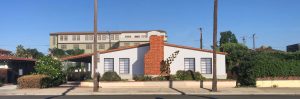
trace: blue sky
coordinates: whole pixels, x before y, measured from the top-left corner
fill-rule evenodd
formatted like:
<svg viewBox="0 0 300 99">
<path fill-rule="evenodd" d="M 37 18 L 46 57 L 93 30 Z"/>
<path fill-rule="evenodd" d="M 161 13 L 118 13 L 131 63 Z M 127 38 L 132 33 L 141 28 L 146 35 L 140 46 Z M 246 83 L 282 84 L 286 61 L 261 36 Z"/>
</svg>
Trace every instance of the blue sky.
<svg viewBox="0 0 300 99">
<path fill-rule="evenodd" d="M 196 47 L 199 47 L 199 32 L 198 28 L 202 27 L 204 31 L 204 47 L 209 49 L 212 44 L 213 8 L 213 0 L 99 0 L 99 31 L 124 30 L 154 30 L 161 29 L 167 31 L 169 39 L 168 42 L 171 43 Z M 93 31 L 93 0 L 1 0 L 0 7 L 0 32 L 1 36 L 0 43 L 0 48 L 6 49 L 14 51 L 16 46 L 20 43 L 26 47 L 36 48 L 46 54 L 49 47 L 49 32 L 77 31 Z M 250 37 L 255 32 L 257 36 L 257 46 L 265 45 L 269 45 L 276 49 L 285 50 L 285 46 L 291 44 L 300 43 L 300 0 L 219 0 L 219 32 L 230 30 L 235 33 L 239 41 L 242 42 L 241 37 L 246 36 L 248 48 L 252 48 L 252 40 Z"/>
</svg>

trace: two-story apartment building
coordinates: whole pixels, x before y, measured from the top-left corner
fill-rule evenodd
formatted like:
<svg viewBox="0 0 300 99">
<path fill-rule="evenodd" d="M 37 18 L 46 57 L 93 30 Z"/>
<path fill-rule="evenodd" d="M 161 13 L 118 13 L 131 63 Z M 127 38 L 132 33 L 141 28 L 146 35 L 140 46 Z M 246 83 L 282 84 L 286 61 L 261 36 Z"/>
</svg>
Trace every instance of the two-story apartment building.
<svg viewBox="0 0 300 99">
<path fill-rule="evenodd" d="M 100 51 L 106 50 L 123 47 L 137 45 L 142 44 L 149 43 L 149 37 L 152 35 L 156 35 L 165 36 L 165 37 L 164 41 L 167 42 L 167 36 L 165 31 L 161 30 L 150 30 L 148 31 L 116 31 L 98 32 L 97 39 L 97 49 Z M 80 48 L 78 49 L 84 49 L 86 54 L 87 53 L 91 53 L 93 50 L 93 43 L 94 41 L 93 32 L 57 32 L 53 33 L 50 33 L 50 48 L 57 48 L 65 50 Z"/>
</svg>

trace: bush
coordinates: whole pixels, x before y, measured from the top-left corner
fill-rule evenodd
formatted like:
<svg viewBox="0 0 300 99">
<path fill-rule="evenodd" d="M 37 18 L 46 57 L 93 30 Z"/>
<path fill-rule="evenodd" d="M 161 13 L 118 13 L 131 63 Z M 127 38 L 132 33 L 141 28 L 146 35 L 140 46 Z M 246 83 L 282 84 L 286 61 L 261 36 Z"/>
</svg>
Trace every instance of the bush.
<svg viewBox="0 0 300 99">
<path fill-rule="evenodd" d="M 136 75 L 132 78 L 136 81 L 151 81 L 152 80 L 152 76 L 149 76 L 145 75 L 147 76 L 141 75 Z"/>
<path fill-rule="evenodd" d="M 258 51 L 256 52 L 252 52 L 251 55 L 247 56 L 243 61 L 237 72 L 238 72 L 238 83 L 240 83 L 240 86 L 255 86 L 256 84 L 256 79 L 259 78 L 267 78 L 286 77 L 299 77 L 300 75 L 300 58 L 295 58 L 300 55 L 297 53 L 276 52 L 274 52 Z"/>
<path fill-rule="evenodd" d="M 119 75 L 115 72 L 106 72 L 102 75 L 104 76 L 99 80 L 104 81 L 121 81 L 121 79 Z"/>
<path fill-rule="evenodd" d="M 46 57 L 42 57 L 37 60 L 35 68 L 37 74 L 43 74 L 49 76 L 51 79 L 52 85 L 50 86 L 59 86 L 61 84 L 66 82 L 65 79 L 66 78 L 65 75 L 62 70 L 62 65 L 60 61 L 56 60 L 49 56 L 44 56 Z"/>
<path fill-rule="evenodd" d="M 176 72 L 176 78 L 179 80 L 203 80 L 206 78 L 202 76 L 199 72 L 195 72 L 190 70 L 186 71 L 180 70 Z"/>
<path fill-rule="evenodd" d="M 52 80 L 51 79 L 49 76 L 43 75 L 28 75 L 24 76 L 23 76 L 19 78 L 18 78 L 17 82 L 18 84 L 18 88 L 22 88 L 20 89 L 25 88 L 46 88 L 51 86 L 51 84 L 50 84 Z"/>
</svg>

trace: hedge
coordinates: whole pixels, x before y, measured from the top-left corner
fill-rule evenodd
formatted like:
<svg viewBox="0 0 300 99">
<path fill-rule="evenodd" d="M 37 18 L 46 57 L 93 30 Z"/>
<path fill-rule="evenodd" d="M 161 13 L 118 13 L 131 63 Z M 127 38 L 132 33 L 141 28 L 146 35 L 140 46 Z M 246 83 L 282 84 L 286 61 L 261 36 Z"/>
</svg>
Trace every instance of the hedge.
<svg viewBox="0 0 300 99">
<path fill-rule="evenodd" d="M 51 81 L 52 81 L 50 77 L 45 75 L 40 75 L 40 74 L 38 75 L 29 75 L 23 76 L 19 78 L 18 78 L 17 82 L 18 84 L 18 88 L 22 89 L 23 88 L 46 88 L 51 86 Z"/>
<path fill-rule="evenodd" d="M 187 71 L 180 70 L 178 71 L 177 71 L 175 75 L 171 75 L 170 78 L 172 80 L 198 80 L 196 81 L 200 80 L 204 80 L 206 78 L 202 76 L 199 72 Z M 151 76 L 144 75 L 146 76 L 135 76 L 132 78 L 136 81 L 163 81 L 170 80 L 167 77 L 163 76 L 159 76 L 155 77 Z"/>
<path fill-rule="evenodd" d="M 102 76 L 100 80 L 103 81 L 121 81 L 121 77 L 115 72 L 111 71 L 110 72 L 106 72 L 103 74 L 103 78 Z"/>
<path fill-rule="evenodd" d="M 176 72 L 176 78 L 179 80 L 204 80 L 205 78 L 198 72 L 196 72 L 188 70 L 189 71 L 186 71 L 180 70 Z"/>
<path fill-rule="evenodd" d="M 299 53 L 295 53 L 277 52 L 252 52 L 252 54 L 248 56 L 243 61 L 237 72 L 238 72 L 238 81 L 241 85 L 242 86 L 255 86 L 256 79 L 258 78 L 262 78 L 289 77 L 295 76 L 298 77 L 300 76 L 300 58 Z"/>
</svg>

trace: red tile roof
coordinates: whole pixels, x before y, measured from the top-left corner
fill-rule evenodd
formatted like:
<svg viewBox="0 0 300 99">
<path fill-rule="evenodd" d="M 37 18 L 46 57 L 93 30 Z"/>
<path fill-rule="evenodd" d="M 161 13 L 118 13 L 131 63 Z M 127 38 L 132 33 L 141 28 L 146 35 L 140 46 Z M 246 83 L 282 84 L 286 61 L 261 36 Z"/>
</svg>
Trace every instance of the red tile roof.
<svg viewBox="0 0 300 99">
<path fill-rule="evenodd" d="M 22 58 L 13 56 L 9 56 L 3 55 L 5 56 L 0 56 L 0 60 L 9 60 L 22 61 L 37 61 L 34 59 L 26 58 Z"/>
<path fill-rule="evenodd" d="M 165 46 L 175 47 L 180 48 L 186 49 L 199 51 L 206 52 L 213 53 L 213 50 L 209 50 L 197 48 L 185 46 L 172 44 L 165 43 Z M 224 52 L 217 52 L 217 54 L 221 54 L 226 55 L 226 53 Z"/>
</svg>

